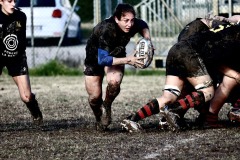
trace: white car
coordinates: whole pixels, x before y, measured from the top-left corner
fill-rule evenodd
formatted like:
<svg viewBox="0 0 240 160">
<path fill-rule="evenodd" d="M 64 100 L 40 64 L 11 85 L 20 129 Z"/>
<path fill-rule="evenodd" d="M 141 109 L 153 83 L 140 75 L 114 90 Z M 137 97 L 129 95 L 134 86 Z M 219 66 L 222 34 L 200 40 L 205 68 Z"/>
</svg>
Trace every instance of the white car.
<svg viewBox="0 0 240 160">
<path fill-rule="evenodd" d="M 41 39 L 55 39 L 59 40 L 64 31 L 65 25 L 67 24 L 69 17 L 71 14 L 72 7 L 69 1 L 70 0 L 33 0 L 33 18 L 34 34 L 33 32 L 34 38 Z M 63 42 L 71 42 L 68 40 L 74 40 L 74 42 L 80 43 L 81 41 L 81 20 L 79 16 L 74 12 L 73 12 L 70 23 L 66 30 Z M 31 13 L 30 0 L 17 0 L 16 8 L 17 7 L 19 8 L 26 14 L 27 18 L 27 26 L 26 35 L 29 40 L 32 36 L 31 27 Z"/>
</svg>

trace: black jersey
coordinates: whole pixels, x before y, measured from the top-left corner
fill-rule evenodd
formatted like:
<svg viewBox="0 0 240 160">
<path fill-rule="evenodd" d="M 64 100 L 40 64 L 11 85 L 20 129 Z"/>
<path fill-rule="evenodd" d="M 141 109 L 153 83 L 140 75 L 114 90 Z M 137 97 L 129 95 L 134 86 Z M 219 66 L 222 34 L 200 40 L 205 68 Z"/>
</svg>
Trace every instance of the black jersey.
<svg viewBox="0 0 240 160">
<path fill-rule="evenodd" d="M 220 26 L 216 25 L 217 22 L 214 23 L 217 27 L 212 30 L 209 30 L 209 27 L 200 21 L 199 18 L 188 25 L 181 33 L 179 37 L 179 42 L 172 47 L 169 52 L 167 58 L 167 65 L 166 67 L 167 75 L 173 75 L 181 77 L 193 77 L 207 75 L 210 70 L 211 76 L 215 76 L 213 70 L 221 64 L 223 64 L 222 59 L 222 55 L 221 57 L 216 49 L 223 48 L 223 46 L 220 46 L 220 42 L 224 39 L 229 41 L 230 38 L 228 33 L 220 32 L 219 34 L 215 31 L 227 29 L 231 25 L 228 23 L 223 23 L 219 21 Z M 229 46 L 233 45 L 232 43 L 228 42 Z"/>
<path fill-rule="evenodd" d="M 185 26 L 181 32 L 180 33 L 178 37 L 178 41 L 184 40 L 188 39 L 188 38 L 196 33 L 209 30 L 209 27 L 201 21 L 201 18 L 198 18 L 196 19 Z"/>
<path fill-rule="evenodd" d="M 203 46 L 202 54 L 207 64 L 214 64 L 212 63 L 213 61 L 215 65 L 226 65 L 239 72 L 240 70 L 239 59 L 240 61 L 240 25 L 230 25 L 226 26 L 221 26 L 213 30 L 211 38 L 207 41 L 206 42 L 204 48 Z"/>
<path fill-rule="evenodd" d="M 126 55 L 126 46 L 130 40 L 130 38 L 134 36 L 137 32 L 138 33 L 142 34 L 142 30 L 145 28 L 149 28 L 148 27 L 147 23 L 142 20 L 136 18 L 134 19 L 134 23 L 132 27 L 128 33 L 123 32 L 118 26 L 116 22 L 115 21 L 114 17 L 110 17 L 109 19 L 106 19 L 101 22 L 93 28 L 93 31 L 90 37 L 87 42 L 86 49 L 86 54 L 85 65 L 90 65 L 94 66 L 98 65 L 98 58 L 97 60 L 98 54 L 98 48 L 108 51 L 112 56 L 117 57 L 125 57 Z"/>
<path fill-rule="evenodd" d="M 13 13 L 9 15 L 5 15 L 1 10 L 0 13 L 0 59 L 6 61 L 10 61 L 11 63 L 11 59 L 14 59 L 25 55 L 26 45 L 26 15 L 18 9 L 16 9 Z"/>
</svg>

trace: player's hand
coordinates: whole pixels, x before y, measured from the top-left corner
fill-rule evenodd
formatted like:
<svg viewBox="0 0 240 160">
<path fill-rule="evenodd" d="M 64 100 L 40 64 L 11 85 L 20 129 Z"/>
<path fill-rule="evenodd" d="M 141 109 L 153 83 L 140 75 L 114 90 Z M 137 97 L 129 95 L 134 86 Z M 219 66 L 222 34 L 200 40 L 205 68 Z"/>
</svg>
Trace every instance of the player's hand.
<svg viewBox="0 0 240 160">
<path fill-rule="evenodd" d="M 128 56 L 127 55 L 128 63 L 128 64 L 134 66 L 136 68 L 143 68 L 144 66 L 144 62 L 143 61 L 145 57 L 137 57 L 135 56 L 136 52 L 134 49 L 133 53 Z"/>
</svg>

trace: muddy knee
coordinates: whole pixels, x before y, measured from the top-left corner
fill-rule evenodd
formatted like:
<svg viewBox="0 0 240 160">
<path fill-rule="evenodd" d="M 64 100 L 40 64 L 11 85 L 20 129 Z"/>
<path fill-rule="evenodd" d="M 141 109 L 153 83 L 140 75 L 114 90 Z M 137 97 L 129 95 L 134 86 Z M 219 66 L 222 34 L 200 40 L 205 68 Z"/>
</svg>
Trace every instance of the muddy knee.
<svg viewBox="0 0 240 160">
<path fill-rule="evenodd" d="M 107 95 L 111 97 L 116 97 L 120 92 L 120 84 L 108 84 L 107 89 Z"/>
<path fill-rule="evenodd" d="M 99 106 L 100 107 L 101 106 L 103 101 L 101 97 L 100 98 L 94 97 L 90 97 L 89 96 L 88 101 L 91 107 Z"/>
</svg>

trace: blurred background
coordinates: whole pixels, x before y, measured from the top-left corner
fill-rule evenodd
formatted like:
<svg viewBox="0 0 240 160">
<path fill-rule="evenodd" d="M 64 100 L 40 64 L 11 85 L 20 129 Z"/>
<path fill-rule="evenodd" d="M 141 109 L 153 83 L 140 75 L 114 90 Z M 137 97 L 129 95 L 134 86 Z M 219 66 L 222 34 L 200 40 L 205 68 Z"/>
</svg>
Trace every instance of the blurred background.
<svg viewBox="0 0 240 160">
<path fill-rule="evenodd" d="M 155 56 L 153 62 L 149 68 L 157 69 L 165 67 L 165 61 L 168 51 L 173 44 L 176 43 L 178 34 L 186 24 L 195 19 L 201 17 L 205 17 L 210 14 L 215 15 L 221 15 L 227 17 L 238 14 L 240 13 L 240 0 L 17 0 L 17 7 L 21 8 L 27 15 L 27 50 L 28 62 L 30 69 L 54 60 L 58 61 L 69 67 L 78 68 L 83 68 L 83 63 L 85 56 L 85 45 L 93 27 L 102 20 L 111 16 L 115 8 L 118 3 L 128 3 L 134 6 L 137 13 L 137 17 L 143 19 L 148 23 L 151 33 L 152 39 L 155 49 Z M 137 34 L 131 41 L 127 47 L 127 53 L 130 53 L 134 48 L 135 43 L 140 38 Z"/>
</svg>

